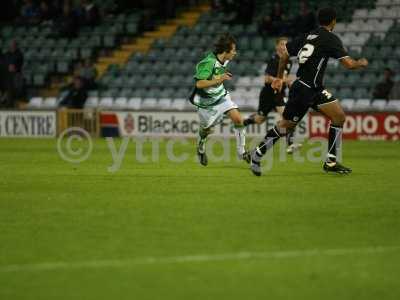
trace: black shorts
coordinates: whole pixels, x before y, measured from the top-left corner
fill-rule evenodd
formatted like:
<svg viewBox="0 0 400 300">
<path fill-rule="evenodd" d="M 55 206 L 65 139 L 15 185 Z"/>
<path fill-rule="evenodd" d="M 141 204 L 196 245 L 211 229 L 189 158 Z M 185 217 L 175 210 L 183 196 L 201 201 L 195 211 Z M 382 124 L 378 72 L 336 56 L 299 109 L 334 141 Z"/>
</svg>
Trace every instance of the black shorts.
<svg viewBox="0 0 400 300">
<path fill-rule="evenodd" d="M 275 94 L 272 89 L 268 87 L 264 87 L 261 91 L 259 97 L 259 106 L 257 111 L 259 115 L 266 116 L 274 109 L 277 107 L 281 106 L 285 106 L 285 104 L 283 98 L 283 94 L 279 93 L 280 94 Z"/>
<path fill-rule="evenodd" d="M 285 106 L 283 114 L 284 119 L 289 120 L 294 122 L 298 122 L 302 119 L 309 109 L 312 108 L 318 112 L 318 106 L 332 102 L 338 100 L 327 91 L 322 89 L 318 90 L 308 87 L 304 84 L 296 80 L 292 85 L 289 92 L 289 97 L 288 101 Z"/>
</svg>

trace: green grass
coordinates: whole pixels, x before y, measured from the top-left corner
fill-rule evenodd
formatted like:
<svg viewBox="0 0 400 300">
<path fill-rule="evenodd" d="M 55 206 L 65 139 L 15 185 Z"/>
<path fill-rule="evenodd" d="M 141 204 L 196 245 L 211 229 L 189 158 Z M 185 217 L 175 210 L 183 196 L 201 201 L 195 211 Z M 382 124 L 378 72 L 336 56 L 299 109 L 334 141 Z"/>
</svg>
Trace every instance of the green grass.
<svg viewBox="0 0 400 300">
<path fill-rule="evenodd" d="M 57 153 L 55 140 L 0 139 L 0 164 L 2 172 L 0 179 L 0 300 L 37 299 L 41 300 L 86 299 L 291 299 L 400 299 L 400 175 L 399 143 L 371 142 L 345 142 L 344 161 L 355 170 L 351 176 L 338 176 L 322 173 L 320 162 L 297 163 L 291 157 L 285 162 L 276 158 L 272 170 L 259 177 L 253 176 L 244 162 L 210 162 L 209 167 L 201 167 L 192 159 L 183 163 L 170 163 L 165 156 L 165 142 L 161 144 L 161 154 L 158 162 L 140 163 L 136 162 L 134 144 L 130 142 L 120 170 L 111 174 L 108 169 L 113 162 L 105 140 L 96 140 L 91 157 L 80 164 L 72 164 L 61 160 Z M 193 153 L 193 144 L 179 145 L 176 153 Z M 242 252 L 251 252 L 250 257 L 236 256 Z M 145 152 L 150 154 L 150 146 L 146 143 Z"/>
</svg>

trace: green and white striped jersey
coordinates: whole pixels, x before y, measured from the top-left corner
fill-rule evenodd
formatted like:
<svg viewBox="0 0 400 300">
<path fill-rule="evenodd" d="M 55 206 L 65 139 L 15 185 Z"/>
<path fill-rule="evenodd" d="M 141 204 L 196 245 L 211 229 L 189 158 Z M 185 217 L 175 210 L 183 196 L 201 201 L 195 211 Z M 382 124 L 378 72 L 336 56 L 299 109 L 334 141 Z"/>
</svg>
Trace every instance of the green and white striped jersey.
<svg viewBox="0 0 400 300">
<path fill-rule="evenodd" d="M 223 64 L 220 62 L 214 53 L 210 53 L 196 65 L 196 69 L 195 80 L 211 80 L 220 78 L 226 71 L 227 61 Z M 227 93 L 227 91 L 222 83 L 218 85 L 202 89 L 197 89 L 196 92 L 200 97 L 201 105 L 204 106 L 211 106 L 215 104 L 224 97 Z"/>
</svg>

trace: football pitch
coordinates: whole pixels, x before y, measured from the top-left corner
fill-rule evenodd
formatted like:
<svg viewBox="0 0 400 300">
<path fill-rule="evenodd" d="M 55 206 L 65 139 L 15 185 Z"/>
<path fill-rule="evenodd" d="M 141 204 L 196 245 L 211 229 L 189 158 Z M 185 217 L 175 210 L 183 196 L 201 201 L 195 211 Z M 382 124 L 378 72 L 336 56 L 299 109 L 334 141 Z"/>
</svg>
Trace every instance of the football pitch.
<svg viewBox="0 0 400 300">
<path fill-rule="evenodd" d="M 150 143 L 141 144 L 144 156 L 156 156 L 146 162 L 137 162 L 137 144 L 130 142 L 120 167 L 110 172 L 113 160 L 108 143 L 102 139 L 94 140 L 92 155 L 79 164 L 63 161 L 58 153 L 56 140 L 0 139 L 0 164 L 2 172 L 0 179 L 0 300 L 133 299 L 137 300 L 180 299 L 400 299 L 400 142 L 344 142 L 344 164 L 353 168 L 353 174 L 346 176 L 323 173 L 321 162 L 302 162 L 293 157 L 279 158 L 280 152 L 276 150 L 272 168 L 260 177 L 253 176 L 246 164 L 235 159 L 233 140 L 230 144 L 229 157 L 211 162 L 205 168 L 194 160 L 194 141 L 175 143 L 175 156 L 191 155 L 181 162 L 174 162 L 167 158 L 168 140 L 159 141 L 156 148 Z M 299 155 L 307 153 L 311 146 L 306 144 Z M 120 139 L 116 145 L 117 153 L 123 143 Z M 222 146 L 216 145 L 216 153 L 223 152 Z"/>
</svg>

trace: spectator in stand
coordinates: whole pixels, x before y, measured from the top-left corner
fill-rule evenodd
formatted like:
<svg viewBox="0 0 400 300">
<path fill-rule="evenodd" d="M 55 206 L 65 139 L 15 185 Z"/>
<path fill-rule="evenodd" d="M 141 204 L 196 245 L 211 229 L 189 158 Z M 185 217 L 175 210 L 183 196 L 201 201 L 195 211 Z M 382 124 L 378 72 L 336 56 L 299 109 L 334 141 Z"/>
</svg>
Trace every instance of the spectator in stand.
<svg viewBox="0 0 400 300">
<path fill-rule="evenodd" d="M 390 93 L 389 98 L 389 100 L 400 100 L 400 80 L 396 81 L 395 81 Z"/>
<path fill-rule="evenodd" d="M 39 9 L 32 0 L 24 0 L 24 2 L 21 8 L 20 13 L 22 19 L 22 23 L 29 24 L 33 24 L 37 23 L 40 19 L 40 13 Z"/>
<path fill-rule="evenodd" d="M 7 76 L 5 79 L 6 92 L 9 106 L 14 107 L 17 99 L 23 96 L 24 92 L 24 79 L 22 73 L 22 69 L 24 62 L 24 58 L 23 54 L 18 47 L 16 40 L 12 40 L 10 46 L 9 50 L 4 54 L 3 60 L 7 72 Z"/>
<path fill-rule="evenodd" d="M 79 76 L 75 76 L 73 80 L 73 83 L 66 87 L 60 96 L 61 100 L 59 105 L 62 107 L 70 108 L 75 109 L 82 109 L 87 99 L 87 91 L 84 84 L 84 80 L 80 77 Z"/>
<path fill-rule="evenodd" d="M 52 20 L 54 16 L 55 12 L 53 8 L 48 2 L 43 0 L 43 1 L 40 2 L 40 10 L 39 14 L 41 22 L 44 23 L 51 23 Z"/>
<path fill-rule="evenodd" d="M 76 18 L 72 12 L 69 4 L 65 3 L 63 7 L 63 10 L 61 15 L 56 21 L 56 28 L 58 36 L 69 38 L 72 38 L 76 36 L 78 30 L 78 26 Z"/>
<path fill-rule="evenodd" d="M 300 4 L 300 13 L 294 19 L 292 26 L 292 36 L 299 36 L 297 35 L 305 34 L 311 31 L 317 27 L 317 24 L 316 17 L 313 11 L 310 10 L 306 1 L 301 1 Z"/>
<path fill-rule="evenodd" d="M 80 70 L 79 71 L 79 75 L 84 81 L 85 85 L 88 90 L 97 88 L 96 87 L 96 83 L 95 81 L 98 73 L 96 68 L 94 66 L 90 58 L 87 58 L 83 63 Z"/>
<path fill-rule="evenodd" d="M 265 35 L 271 35 L 276 36 L 281 35 L 285 35 L 288 29 L 286 22 L 286 18 L 283 12 L 280 2 L 275 2 L 274 5 L 273 10 L 269 16 L 265 16 L 260 26 L 260 32 Z"/>
<path fill-rule="evenodd" d="M 384 80 L 376 84 L 373 91 L 373 99 L 384 99 L 388 100 L 389 99 L 389 95 L 394 85 L 394 81 L 392 79 L 393 75 L 393 71 L 389 68 L 385 68 L 384 71 Z"/>
<path fill-rule="evenodd" d="M 95 26 L 99 24 L 100 22 L 100 13 L 99 9 L 95 3 L 94 4 L 92 0 L 81 0 L 80 4 L 80 8 L 83 9 L 83 24 L 87 26 Z"/>
<path fill-rule="evenodd" d="M 0 49 L 0 107 L 6 107 L 8 103 L 7 86 L 7 81 L 6 81 L 8 73 L 7 67 L 4 60 L 4 56 Z"/>
<path fill-rule="evenodd" d="M 235 1 L 237 2 L 236 7 L 236 17 L 234 21 L 234 23 L 239 24 L 251 24 L 253 18 L 255 7 L 255 1 L 253 0 L 249 0 L 245 1 L 241 0 L 242 1 Z"/>
</svg>

